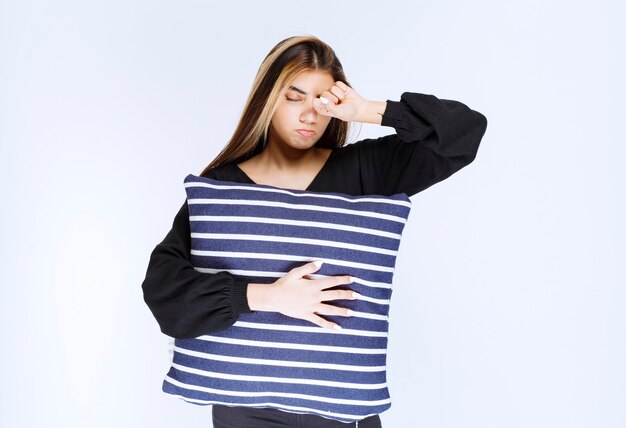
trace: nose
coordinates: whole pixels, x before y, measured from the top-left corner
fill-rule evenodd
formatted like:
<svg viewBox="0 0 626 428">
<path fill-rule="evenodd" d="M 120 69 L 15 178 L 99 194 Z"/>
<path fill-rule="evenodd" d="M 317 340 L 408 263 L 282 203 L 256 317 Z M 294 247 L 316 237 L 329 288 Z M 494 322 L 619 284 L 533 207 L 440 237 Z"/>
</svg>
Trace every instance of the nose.
<svg viewBox="0 0 626 428">
<path fill-rule="evenodd" d="M 306 103 L 304 109 L 301 114 L 300 117 L 300 121 L 309 124 L 314 124 L 317 118 L 317 112 L 313 106 L 312 101 L 310 103 Z"/>
</svg>

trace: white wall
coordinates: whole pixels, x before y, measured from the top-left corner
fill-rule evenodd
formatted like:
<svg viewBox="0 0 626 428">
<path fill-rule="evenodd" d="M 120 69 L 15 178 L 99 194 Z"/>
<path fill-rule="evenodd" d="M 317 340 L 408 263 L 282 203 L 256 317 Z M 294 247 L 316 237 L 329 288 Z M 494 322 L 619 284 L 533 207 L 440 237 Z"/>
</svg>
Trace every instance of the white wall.
<svg viewBox="0 0 626 428">
<path fill-rule="evenodd" d="M 143 301 L 141 287 L 151 250 L 165 235 L 185 196 L 182 179 L 205 168 L 230 137 L 260 62 L 274 44 L 290 35 L 312 33 L 334 47 L 354 88 L 369 100 L 397 99 L 406 90 L 462 101 L 487 116 L 489 125 L 475 162 L 449 179 L 415 196 L 395 273 L 389 357 L 389 384 L 394 405 L 382 415 L 384 427 L 604 427 L 626 427 L 625 255 L 624 94 L 624 49 L 617 41 L 625 38 L 618 2 L 544 1 L 409 2 L 405 1 L 230 2 L 217 6 L 210 2 L 120 1 L 0 1 L 0 183 L 3 198 L 1 215 L 0 330 L 2 335 L 0 427 L 211 426 L 211 409 L 172 399 L 159 389 L 169 361 L 166 339 Z M 391 133 L 394 129 L 366 124 L 351 141 Z"/>
</svg>

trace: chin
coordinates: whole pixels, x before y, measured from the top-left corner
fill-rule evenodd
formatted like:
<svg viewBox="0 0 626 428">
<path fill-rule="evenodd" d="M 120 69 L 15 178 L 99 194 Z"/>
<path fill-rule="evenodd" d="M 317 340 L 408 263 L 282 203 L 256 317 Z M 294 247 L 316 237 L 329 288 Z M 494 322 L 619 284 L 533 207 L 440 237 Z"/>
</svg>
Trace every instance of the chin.
<svg viewBox="0 0 626 428">
<path fill-rule="evenodd" d="M 292 141 L 292 142 L 288 144 L 293 148 L 300 149 L 309 149 L 313 147 L 317 144 L 317 141 L 314 142 L 310 141 L 306 142 L 302 141 Z"/>
</svg>

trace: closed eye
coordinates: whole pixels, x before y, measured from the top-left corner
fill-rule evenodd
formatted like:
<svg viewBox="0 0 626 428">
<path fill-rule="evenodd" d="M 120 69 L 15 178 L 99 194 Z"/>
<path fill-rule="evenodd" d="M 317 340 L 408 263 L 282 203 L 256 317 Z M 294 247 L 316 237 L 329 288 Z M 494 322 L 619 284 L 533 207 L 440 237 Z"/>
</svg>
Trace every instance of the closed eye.
<svg viewBox="0 0 626 428">
<path fill-rule="evenodd" d="M 285 98 L 289 101 L 301 101 L 298 99 L 292 99 L 288 97 Z"/>
</svg>

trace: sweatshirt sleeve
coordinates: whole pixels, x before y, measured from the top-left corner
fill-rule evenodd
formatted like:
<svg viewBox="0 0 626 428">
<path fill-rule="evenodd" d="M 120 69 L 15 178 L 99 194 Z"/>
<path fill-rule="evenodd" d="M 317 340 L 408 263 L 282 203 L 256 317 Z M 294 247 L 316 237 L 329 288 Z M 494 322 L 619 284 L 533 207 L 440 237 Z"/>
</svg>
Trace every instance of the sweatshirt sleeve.
<svg viewBox="0 0 626 428">
<path fill-rule="evenodd" d="M 476 156 L 480 142 L 486 130 L 487 120 L 484 115 L 471 109 L 459 101 L 440 99 L 432 95 L 404 91 L 399 101 L 387 100 L 387 106 L 382 118 L 381 125 L 395 128 L 396 133 L 375 139 L 367 139 L 360 142 L 360 153 L 363 175 L 374 181 L 367 191 L 386 194 L 404 193 L 411 196 L 447 178 L 473 161 Z"/>
<path fill-rule="evenodd" d="M 188 207 L 186 199 L 174 219 L 172 227 L 163 240 L 155 247 L 150 256 L 146 276 L 142 284 L 144 300 L 156 319 L 163 333 L 175 338 L 191 338 L 225 329 L 234 323 L 241 312 L 251 312 L 247 299 L 247 282 L 239 281 L 229 272 L 207 273 L 196 271 L 190 260 L 191 242 Z"/>
</svg>

